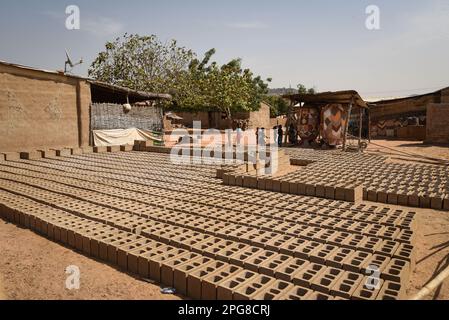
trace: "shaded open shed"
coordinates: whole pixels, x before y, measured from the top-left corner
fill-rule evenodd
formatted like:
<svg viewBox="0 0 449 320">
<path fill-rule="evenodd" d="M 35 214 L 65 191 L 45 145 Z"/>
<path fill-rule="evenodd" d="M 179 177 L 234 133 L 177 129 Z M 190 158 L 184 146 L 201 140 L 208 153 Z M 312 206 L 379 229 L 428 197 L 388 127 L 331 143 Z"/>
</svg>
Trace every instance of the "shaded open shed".
<svg viewBox="0 0 449 320">
<path fill-rule="evenodd" d="M 349 91 L 326 92 L 315 94 L 299 94 L 287 95 L 283 96 L 290 101 L 291 106 L 287 125 L 296 124 L 299 135 L 303 143 L 306 142 L 310 143 L 320 138 L 327 144 L 331 146 L 335 146 L 343 144 L 344 149 L 346 144 L 350 119 L 358 119 L 358 131 L 359 139 L 361 141 L 363 124 L 363 116 L 367 114 L 368 106 L 356 91 L 348 90 Z"/>
</svg>

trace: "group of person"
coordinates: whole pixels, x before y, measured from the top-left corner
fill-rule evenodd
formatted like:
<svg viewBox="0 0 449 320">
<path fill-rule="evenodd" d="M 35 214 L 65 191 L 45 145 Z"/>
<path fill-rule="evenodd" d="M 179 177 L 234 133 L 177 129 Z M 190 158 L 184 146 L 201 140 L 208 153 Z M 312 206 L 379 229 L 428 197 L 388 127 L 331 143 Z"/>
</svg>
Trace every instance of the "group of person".
<svg viewBox="0 0 449 320">
<path fill-rule="evenodd" d="M 284 135 L 284 129 L 282 125 L 279 125 L 272 128 L 275 133 L 275 140 L 279 147 L 282 147 Z M 266 145 L 266 133 L 265 128 L 259 128 L 259 126 L 256 130 L 256 140 L 258 145 Z M 288 129 L 288 136 L 290 144 L 297 144 L 298 140 L 298 136 L 296 128 L 292 123 Z M 243 131 L 239 125 L 236 130 L 236 142 L 239 146 L 243 137 Z"/>
</svg>

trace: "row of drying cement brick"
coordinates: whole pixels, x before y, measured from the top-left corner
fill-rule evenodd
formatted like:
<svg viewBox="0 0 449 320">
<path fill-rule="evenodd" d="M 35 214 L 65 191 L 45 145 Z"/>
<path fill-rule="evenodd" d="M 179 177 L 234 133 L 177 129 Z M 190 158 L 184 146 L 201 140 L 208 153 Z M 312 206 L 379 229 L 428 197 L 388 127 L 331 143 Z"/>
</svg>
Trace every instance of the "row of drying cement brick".
<svg viewBox="0 0 449 320">
<path fill-rule="evenodd" d="M 233 173 L 225 173 L 222 175 L 224 185 L 239 186 L 250 188 L 256 188 L 262 190 L 309 196 L 353 202 L 357 203 L 363 199 L 363 188 L 360 186 L 356 186 L 349 184 L 344 185 L 344 184 L 332 186 L 333 185 L 309 184 L 294 178 L 287 179 L 283 177 L 279 177 L 275 178 L 270 176 L 242 175 L 233 171 Z"/>
<path fill-rule="evenodd" d="M 418 193 L 414 192 L 402 193 L 395 193 L 395 191 L 391 189 L 382 191 L 376 189 L 372 187 L 368 187 L 366 191 L 365 200 L 396 205 L 400 205 L 414 207 L 429 208 L 437 210 L 442 210 L 449 211 L 449 196 L 447 193 L 443 198 L 435 194 L 428 194 L 424 192 Z"/>
<path fill-rule="evenodd" d="M 402 219 L 401 226 L 401 227 L 408 228 L 407 223 L 409 224 L 409 223 L 414 220 L 406 219 Z M 370 218 L 366 216 L 360 217 L 363 221 L 367 220 L 369 222 Z M 229 203 L 223 203 L 222 207 L 225 208 L 229 208 Z M 209 199 L 208 199 L 203 203 L 207 204 L 212 203 L 213 200 Z M 178 199 L 183 196 L 181 195 L 183 194 L 181 194 L 174 195 L 175 198 Z M 239 207 L 235 209 L 241 211 L 246 211 L 243 207 Z M 379 221 L 373 220 L 374 222 L 384 224 L 382 221 Z M 360 219 L 356 219 L 356 217 L 351 216 L 351 219 L 357 220 L 361 220 Z M 247 200 L 244 201 L 252 201 L 251 197 Z M 214 206 L 220 207 L 220 204 L 216 205 L 214 203 Z M 251 208 L 248 212 L 250 212 L 255 209 Z M 376 219 L 375 215 L 373 215 L 372 219 Z M 392 225 L 391 221 L 390 223 L 385 223 L 388 225 Z M 326 213 L 325 211 L 324 215 L 328 215 L 327 211 Z M 148 192 L 152 194 L 154 193 L 152 192 Z M 313 212 L 314 215 L 317 212 Z M 312 211 L 307 211 L 310 212 Z"/>
<path fill-rule="evenodd" d="M 45 174 L 37 174 L 33 172 L 28 173 L 22 170 L 17 173 L 27 175 L 33 178 L 46 178 L 57 183 L 64 183 L 68 185 L 94 191 L 107 193 L 130 199 L 138 199 L 146 195 L 140 193 L 124 190 L 112 188 L 93 183 L 84 183 L 71 179 L 66 179 L 59 177 L 48 176 Z M 332 219 L 325 215 L 315 215 L 320 212 L 307 211 L 314 214 L 304 214 L 299 216 L 294 213 L 290 214 L 291 218 L 287 217 L 282 218 L 284 222 L 306 223 L 312 226 L 327 227 L 339 230 L 339 225 L 341 225 L 340 229 L 344 231 L 350 227 L 344 219 Z M 178 208 L 179 211 L 190 213 L 197 211 L 202 212 L 210 211 L 211 208 L 207 206 L 209 199 L 207 199 L 202 206 L 200 202 L 194 203 L 181 203 Z M 383 221 L 376 221 L 377 224 L 384 224 L 389 226 L 393 226 L 397 225 L 406 229 L 413 228 L 413 219 L 402 219 L 399 223 L 399 217 L 390 221 L 386 219 Z M 158 194 L 156 191 L 153 196 L 145 200 L 148 202 L 157 201 L 159 197 L 163 196 L 168 198 L 177 199 L 176 206 L 181 196 L 177 194 L 171 195 L 168 192 L 164 194 Z M 371 214 L 364 213 L 358 218 L 355 216 L 350 219 L 363 223 L 360 221 L 369 221 Z M 247 212 L 251 215 L 253 209 L 247 210 L 241 207 L 236 207 L 235 211 Z M 230 209 L 226 202 L 222 205 L 215 203 L 214 206 Z M 4 170 L 15 174 L 14 169 Z M 268 214 L 261 217 L 270 217 L 270 214 Z M 233 218 L 238 219 L 238 216 L 233 215 Z M 380 216 L 374 213 L 373 216 Z M 226 219 L 229 217 L 222 217 Z"/>
<path fill-rule="evenodd" d="M 204 244 L 202 248 L 206 248 L 202 253 L 206 255 L 211 254 L 214 258 L 226 261 L 234 259 L 238 263 L 246 253 L 240 253 L 232 249 L 233 242 L 225 242 L 219 239 L 215 239 L 218 241 L 215 246 L 210 243 Z M 262 264 L 264 256 L 267 261 L 274 252 L 267 256 L 267 252 L 254 257 L 250 257 L 249 261 L 244 261 L 244 264 L 247 268 L 267 274 L 272 275 L 274 271 L 267 267 L 273 264 L 272 259 L 282 257 L 287 258 L 284 256 L 274 257 Z M 183 243 L 179 243 L 176 235 L 187 243 L 189 231 L 179 230 L 177 234 L 172 235 L 170 232 L 170 227 L 161 225 L 159 235 L 163 235 L 162 237 L 156 239 L 169 243 L 176 244 L 181 247 L 187 248 Z M 315 261 L 324 261 L 324 256 L 319 254 L 325 253 L 329 254 L 336 248 L 328 245 L 327 248 L 322 249 L 315 255 L 312 253 L 309 254 L 310 260 Z M 368 255 L 365 253 L 358 252 L 356 256 L 351 257 L 351 261 L 356 261 L 363 262 L 362 258 L 366 259 Z M 357 266 L 354 262 L 350 262 L 353 264 L 343 264 L 342 267 L 349 270 L 356 271 Z M 319 250 L 319 247 L 314 250 L 313 243 L 307 244 L 307 248 L 310 252 Z M 144 230 L 143 233 L 149 232 L 149 236 L 155 237 L 159 234 L 153 230 L 151 232 Z M 241 245 L 237 249 L 247 250 L 250 248 Z M 376 260 L 382 259 L 385 265 L 385 257 L 376 256 Z M 342 257 L 342 252 L 339 252 L 339 254 L 334 256 L 338 259 Z M 371 261 L 365 263 L 368 265 L 375 264 Z M 291 251 L 292 244 L 290 243 L 289 247 Z M 256 263 L 262 263 L 260 266 Z M 384 274 L 388 276 L 388 272 Z M 234 256 L 229 255 L 234 253 Z M 347 253 L 351 252 L 349 249 Z"/>
<path fill-rule="evenodd" d="M 428 181 L 439 181 L 446 182 L 449 171 L 446 167 L 437 167 L 433 166 L 385 163 L 385 159 L 370 156 L 356 157 L 348 157 L 344 154 L 338 154 L 338 157 L 329 158 L 321 157 L 315 159 L 316 161 L 313 165 L 308 167 L 306 171 L 323 176 L 340 176 L 346 178 L 350 178 L 356 176 L 360 176 L 370 184 L 382 183 L 391 181 L 399 184 L 413 185 L 415 181 L 421 183 L 424 187 L 428 187 Z M 287 153 L 294 157 L 302 157 L 301 152 L 296 155 L 294 151 L 288 149 Z M 334 168 L 340 168 L 337 172 Z"/>
<path fill-rule="evenodd" d="M 46 149 L 29 151 L 17 152 L 8 152 L 0 153 L 0 160 L 9 161 L 16 161 L 22 159 L 31 160 L 35 160 L 43 158 L 68 157 L 72 155 L 78 155 L 95 152 L 96 153 L 114 152 L 125 151 L 131 151 L 133 146 L 127 145 L 122 146 L 95 147 L 68 148 L 54 149 Z"/>
<path fill-rule="evenodd" d="M 304 239 L 317 241 L 321 243 L 332 243 L 346 235 L 346 237 L 358 238 L 358 241 L 363 241 L 371 236 L 377 236 L 379 240 L 383 237 L 389 239 L 394 239 L 403 243 L 407 243 L 413 240 L 412 236 L 414 232 L 407 230 L 400 231 L 398 230 L 391 234 L 383 227 L 374 230 L 368 229 L 369 225 L 365 223 L 352 224 L 346 221 L 346 227 L 342 224 L 342 231 L 338 231 L 330 229 L 326 229 L 310 226 L 306 223 L 301 225 L 290 225 L 284 224 L 284 229 L 277 229 L 277 232 L 270 232 L 271 228 L 267 229 L 261 229 L 256 226 L 249 228 L 243 226 L 235 223 L 226 222 L 226 219 L 219 220 L 208 218 L 208 215 L 200 216 L 190 215 L 181 220 L 178 213 L 174 212 L 171 218 L 169 212 L 164 212 L 159 215 L 154 215 L 150 214 L 146 217 L 180 226 L 185 226 L 197 231 L 206 230 L 210 233 L 218 235 L 224 238 L 233 237 L 234 232 L 237 236 L 242 232 L 242 241 L 246 240 L 247 242 L 260 243 L 264 237 L 273 238 L 274 235 L 288 235 L 298 237 Z M 129 207 L 133 205 L 133 201 L 130 201 L 128 206 L 123 203 L 123 200 L 117 200 L 112 197 L 104 199 L 95 199 L 94 195 L 86 194 L 84 201 L 86 201 L 85 207 L 80 207 L 72 203 L 68 206 L 62 206 L 61 209 L 73 211 L 74 212 L 87 210 L 87 207 L 97 207 L 101 210 L 105 207 L 121 209 L 123 207 Z M 32 196 L 41 201 L 54 201 L 54 197 L 49 191 L 35 190 L 31 187 L 20 185 L 18 186 L 14 183 L 6 181 L 4 186 L 15 192 L 19 192 L 24 195 Z M 131 214 L 138 208 L 136 203 L 133 208 L 125 210 Z M 18 181 L 28 181 L 25 178 L 17 177 Z M 357 237 L 357 232 L 367 234 L 363 236 Z M 81 191 L 78 194 L 74 193 L 79 200 Z M 141 219 L 141 223 L 145 223 L 146 219 Z M 138 223 L 137 219 L 132 221 L 134 224 Z M 56 188 L 57 191 L 61 192 L 62 188 Z M 132 222 L 123 221 L 125 225 Z M 70 201 L 70 193 L 66 198 Z M 59 202 L 64 203 L 61 196 Z M 36 181 L 30 182 L 30 184 L 36 184 Z M 143 210 L 145 205 L 140 205 Z M 51 185 L 46 188 L 52 189 Z M 120 215 L 118 211 L 116 215 Z"/>
<path fill-rule="evenodd" d="M 307 239 L 300 239 L 284 237 L 278 234 L 267 232 L 259 231 L 251 233 L 246 229 L 242 230 L 237 226 L 230 224 L 227 225 L 223 223 L 222 226 L 217 226 L 216 231 L 216 235 L 226 239 L 234 239 L 246 243 L 269 249 L 288 248 L 287 252 L 298 257 L 310 259 L 311 261 L 318 260 L 324 248 L 332 253 L 338 248 L 334 245 L 328 244 L 326 246 L 318 242 L 313 242 L 314 227 L 304 230 L 311 234 Z M 400 252 L 398 258 L 407 259 L 411 260 L 411 250 L 408 257 L 403 255 L 404 250 L 409 248 L 402 246 L 399 251 L 399 243 L 388 241 L 379 242 L 379 239 L 372 238 L 371 243 L 368 241 L 362 247 L 367 247 L 367 252 L 378 253 L 387 256 L 394 257 L 395 252 Z M 178 235 L 181 240 L 187 240 L 186 235 L 192 231 L 188 229 L 179 229 L 180 226 L 185 225 L 185 222 L 180 221 L 179 226 L 174 228 L 170 225 L 166 225 L 160 224 L 157 233 L 154 229 L 150 231 L 144 230 L 150 237 L 165 235 L 165 241 L 174 241 Z M 132 221 L 137 225 L 137 220 L 132 220 L 128 221 L 125 216 L 117 220 L 104 220 L 108 223 L 125 230 L 133 230 L 136 228 L 125 229 Z M 357 248 L 357 245 L 364 241 L 364 237 L 353 237 L 341 242 L 336 243 L 346 248 L 346 243 L 355 245 L 350 248 Z M 230 254 L 237 253 L 226 249 L 226 246 L 222 248 L 216 248 L 208 245 L 205 247 L 211 250 L 226 251 Z M 327 259 L 323 258 L 319 261 L 325 263 Z M 209 230 L 206 225 L 199 228 L 204 227 Z M 356 253 L 362 256 L 364 253 Z M 141 219 L 143 223 L 147 220 Z M 319 232 L 322 230 L 314 228 Z M 268 241 L 274 238 L 275 241 Z M 217 241 L 222 240 L 217 237 Z M 225 255 L 225 259 L 230 258 Z M 328 230 L 332 233 L 336 232 Z M 248 239 L 244 239 L 249 235 Z M 328 240 L 332 241 L 332 237 Z M 230 241 L 228 244 L 234 243 Z M 296 250 L 292 249 L 296 246 Z M 365 258 L 367 257 L 365 252 Z"/>
<path fill-rule="evenodd" d="M 396 204 L 417 207 L 431 208 L 439 210 L 449 210 L 449 194 L 447 177 L 449 172 L 446 168 L 442 169 L 430 169 L 429 166 L 411 166 L 387 164 L 383 163 L 377 167 L 369 164 L 356 161 L 341 162 L 341 159 L 329 161 L 322 159 L 319 163 L 315 163 L 304 170 L 301 175 L 312 175 L 326 179 L 330 177 L 335 181 L 359 180 L 365 186 L 364 199 L 384 203 Z M 334 169 L 342 165 L 341 171 Z M 344 169 L 350 167 L 352 170 Z M 406 169 L 410 168 L 415 170 Z"/>
<path fill-rule="evenodd" d="M 1 212 L 4 218 L 23 225 L 44 235 L 94 257 L 116 264 L 122 269 L 176 288 L 180 293 L 196 299 L 293 299 L 328 298 L 332 295 L 343 298 L 374 299 L 379 291 L 366 289 L 367 278 L 362 275 L 316 264 L 305 265 L 304 260 L 298 260 L 299 265 L 284 261 L 273 261 L 272 264 L 283 263 L 285 272 L 282 276 L 291 281 L 277 280 L 270 276 L 264 275 L 190 252 L 124 232 L 119 232 L 113 228 L 74 218 L 72 222 L 69 217 L 55 217 L 49 221 L 3 206 Z M 402 285 L 396 281 L 387 281 L 380 291 L 379 298 L 403 298 Z M 288 273 L 294 269 L 299 276 L 292 283 Z"/>
<path fill-rule="evenodd" d="M 351 229 L 352 228 L 354 232 L 360 232 L 362 229 L 359 228 L 367 229 L 368 225 L 363 223 L 361 224 L 348 223 L 349 221 L 343 223 L 342 225 L 343 231 L 347 229 Z M 95 199 L 95 197 L 89 194 L 87 194 L 84 196 L 90 199 Z M 393 238 L 396 238 L 392 236 L 396 234 L 398 230 L 396 230 L 394 234 L 392 234 L 386 238 L 395 239 Z M 303 221 L 305 223 L 309 223 L 314 221 L 309 219 L 310 218 Z M 50 186 L 47 185 L 43 187 L 46 187 L 51 189 L 52 188 L 51 184 Z M 367 232 L 368 235 L 376 235 L 369 232 Z M 329 226 L 331 227 L 335 227 L 335 223 Z M 112 202 L 115 199 L 111 198 L 109 200 Z M 299 231 L 306 229 L 307 228 L 303 227 Z M 193 207 L 191 212 L 194 213 L 192 212 L 196 209 Z M 226 217 L 223 217 L 223 220 L 226 220 Z M 386 229 L 385 232 L 391 232 Z M 107 201 L 108 199 L 104 199 L 104 201 Z M 381 235 L 380 232 L 379 234 L 375 234 L 377 235 Z M 58 187 L 56 190 L 60 190 Z M 190 212 L 187 209 L 186 212 Z M 295 220 L 296 223 L 299 220 Z M 99 200 L 102 201 L 101 197 Z M 21 178 L 20 178 L 20 179 L 24 180 Z M 175 205 L 175 203 L 172 204 Z M 207 217 L 207 216 L 208 215 L 204 216 Z M 394 231 L 393 228 L 392 231 Z M 82 192 L 84 191 L 79 191 Z M 254 226 L 257 227 L 259 226 Z"/>
<path fill-rule="evenodd" d="M 218 169 L 217 177 L 222 176 L 224 185 L 239 186 L 264 190 L 301 195 L 313 196 L 322 198 L 353 202 L 357 203 L 362 200 L 365 200 L 389 204 L 414 207 L 429 208 L 437 210 L 449 210 L 449 195 L 438 196 L 437 194 L 431 193 L 431 194 L 411 192 L 407 194 L 399 193 L 392 189 L 380 191 L 373 187 L 364 190 L 362 185 L 355 185 L 350 183 L 331 185 L 327 185 L 323 182 L 312 184 L 305 182 L 296 178 L 282 177 L 275 178 L 268 176 L 257 176 L 248 174 L 244 175 L 240 174 L 236 171 L 224 173 L 226 169 Z"/>
</svg>

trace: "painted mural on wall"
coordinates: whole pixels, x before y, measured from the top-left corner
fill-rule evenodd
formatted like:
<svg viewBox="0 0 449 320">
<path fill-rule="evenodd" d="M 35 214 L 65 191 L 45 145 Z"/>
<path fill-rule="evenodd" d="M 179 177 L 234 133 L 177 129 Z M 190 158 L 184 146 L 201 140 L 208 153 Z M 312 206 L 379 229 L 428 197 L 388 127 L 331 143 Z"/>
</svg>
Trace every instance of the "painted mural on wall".
<svg viewBox="0 0 449 320">
<path fill-rule="evenodd" d="M 374 139 L 374 137 L 397 137 L 397 133 L 398 129 L 409 126 L 425 125 L 426 121 L 426 116 L 419 116 L 421 117 L 400 118 L 396 119 L 382 120 L 372 121 L 371 126 L 371 135 Z"/>
<path fill-rule="evenodd" d="M 299 122 L 298 125 L 298 132 L 301 140 L 310 142 L 316 140 L 319 134 L 319 112 L 317 108 L 310 107 L 312 108 L 305 107 L 300 109 L 298 113 Z"/>
<path fill-rule="evenodd" d="M 346 125 L 347 121 L 347 112 L 344 107 L 340 104 L 329 104 L 322 108 L 322 130 L 321 134 L 323 139 L 328 145 L 335 146 L 339 145 L 343 143 L 344 135 L 344 129 Z"/>
</svg>

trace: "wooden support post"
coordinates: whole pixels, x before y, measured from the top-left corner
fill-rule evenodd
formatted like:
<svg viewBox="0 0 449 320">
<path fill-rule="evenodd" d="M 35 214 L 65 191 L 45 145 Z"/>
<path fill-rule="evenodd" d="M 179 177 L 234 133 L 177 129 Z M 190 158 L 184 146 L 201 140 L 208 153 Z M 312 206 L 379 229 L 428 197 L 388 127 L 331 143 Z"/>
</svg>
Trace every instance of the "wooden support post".
<svg viewBox="0 0 449 320">
<path fill-rule="evenodd" d="M 353 103 L 353 99 L 352 99 L 349 105 L 349 108 L 347 118 L 347 122 L 344 129 L 344 136 L 343 147 L 343 151 L 346 151 L 347 140 L 347 136 L 349 125 L 351 115 L 352 111 Z"/>
<path fill-rule="evenodd" d="M 363 120 L 363 116 L 362 112 L 363 110 L 360 106 L 359 109 L 359 138 L 358 145 L 359 153 L 361 150 L 362 134 Z"/>
<path fill-rule="evenodd" d="M 368 139 L 371 144 L 371 120 L 370 109 L 368 109 Z"/>
</svg>

